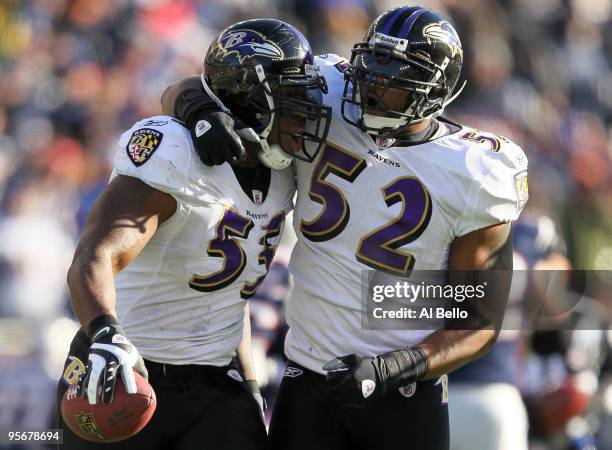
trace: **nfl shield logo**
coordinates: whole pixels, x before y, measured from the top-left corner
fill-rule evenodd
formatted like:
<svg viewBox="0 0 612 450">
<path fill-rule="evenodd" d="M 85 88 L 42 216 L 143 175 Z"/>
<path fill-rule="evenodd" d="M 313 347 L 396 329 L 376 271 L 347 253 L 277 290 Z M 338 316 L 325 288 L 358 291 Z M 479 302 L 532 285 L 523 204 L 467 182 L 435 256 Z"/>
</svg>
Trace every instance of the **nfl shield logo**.
<svg viewBox="0 0 612 450">
<path fill-rule="evenodd" d="M 104 438 L 100 433 L 95 420 L 93 413 L 89 412 L 88 413 L 80 412 L 76 417 L 77 423 L 85 434 L 94 435 L 100 438 Z"/>
<path fill-rule="evenodd" d="M 392 138 L 386 138 L 378 136 L 376 138 L 376 144 L 379 149 L 385 149 L 390 147 L 394 144 L 396 140 Z"/>
<path fill-rule="evenodd" d="M 399 390 L 400 394 L 405 397 L 408 398 L 412 397 L 415 394 L 417 382 L 414 382 L 406 386 L 400 387 Z"/>
<path fill-rule="evenodd" d="M 261 205 L 263 201 L 263 194 L 261 191 L 257 190 L 252 190 L 253 200 L 256 205 Z"/>
</svg>

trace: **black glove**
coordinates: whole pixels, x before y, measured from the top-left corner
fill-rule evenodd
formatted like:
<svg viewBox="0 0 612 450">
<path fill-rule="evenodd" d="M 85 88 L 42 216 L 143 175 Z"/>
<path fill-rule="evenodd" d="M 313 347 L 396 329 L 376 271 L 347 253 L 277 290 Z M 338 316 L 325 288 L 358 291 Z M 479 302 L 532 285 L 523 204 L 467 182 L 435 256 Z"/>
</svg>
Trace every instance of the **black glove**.
<svg viewBox="0 0 612 450">
<path fill-rule="evenodd" d="M 420 347 L 413 348 L 386 353 L 373 358 L 360 356 L 353 354 L 333 359 L 322 367 L 327 373 L 326 377 L 334 398 L 338 403 L 361 407 L 393 390 L 423 378 L 427 372 L 428 364 L 426 355 Z"/>
<path fill-rule="evenodd" d="M 186 123 L 190 131 L 193 142 L 198 155 L 204 164 L 209 166 L 222 164 L 226 162 L 232 163 L 243 158 L 246 154 L 241 138 L 254 142 L 259 142 L 259 138 L 253 130 L 240 124 L 224 109 L 209 97 L 203 89 L 199 81 L 180 93 L 175 100 L 174 111 L 176 117 Z"/>
<path fill-rule="evenodd" d="M 262 417 L 265 417 L 265 413 L 267 409 L 267 403 L 265 399 L 262 395 L 258 384 L 256 380 L 247 380 L 244 382 L 247 389 L 248 389 L 259 406 Z"/>
<path fill-rule="evenodd" d="M 220 165 L 226 162 L 232 163 L 243 158 L 245 154 L 245 150 L 243 145 L 241 139 L 234 129 L 236 125 L 234 119 L 227 113 L 220 110 L 218 111 L 203 111 L 194 115 L 193 122 L 188 124 L 193 142 L 199 157 L 204 164 L 209 166 L 216 165 Z"/>
<path fill-rule="evenodd" d="M 137 392 L 137 387 L 133 370 L 136 370 L 147 379 L 148 374 L 142 358 L 134 346 L 130 342 L 114 317 L 109 315 L 103 315 L 93 320 L 89 326 L 92 345 L 91 345 L 87 364 L 84 372 L 78 380 L 77 395 L 82 396 L 86 393 L 90 404 L 97 404 L 99 390 L 104 403 L 112 403 L 114 388 L 119 370 L 127 393 L 132 394 Z"/>
</svg>

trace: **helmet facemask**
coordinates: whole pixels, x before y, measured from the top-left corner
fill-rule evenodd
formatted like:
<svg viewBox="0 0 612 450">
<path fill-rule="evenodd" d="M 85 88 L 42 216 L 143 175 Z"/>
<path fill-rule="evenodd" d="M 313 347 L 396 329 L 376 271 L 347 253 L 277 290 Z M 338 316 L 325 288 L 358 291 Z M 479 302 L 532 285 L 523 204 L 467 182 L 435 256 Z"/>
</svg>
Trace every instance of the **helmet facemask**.
<svg viewBox="0 0 612 450">
<path fill-rule="evenodd" d="M 450 62 L 447 58 L 441 65 L 437 65 L 424 55 L 395 51 L 393 48 L 378 44 L 362 43 L 356 45 L 352 53 L 351 66 L 345 75 L 345 86 L 342 101 L 342 114 L 345 120 L 370 134 L 391 137 L 401 134 L 406 126 L 418 123 L 441 114 L 445 106 L 450 102 L 449 98 L 455 86 L 448 84 L 445 73 L 446 65 Z M 346 108 L 346 103 L 354 105 L 357 114 L 351 114 Z"/>
<path fill-rule="evenodd" d="M 272 91 L 274 121 L 267 140 L 274 142 L 290 155 L 303 161 L 312 162 L 325 143 L 331 122 L 331 108 L 321 104 L 323 96 L 320 88 L 311 86 L 298 86 L 285 84 L 276 86 Z"/>
<path fill-rule="evenodd" d="M 252 128 L 261 138 L 260 160 L 271 168 L 280 169 L 287 167 L 291 162 L 293 157 L 309 162 L 313 161 L 325 143 L 331 122 L 331 108 L 322 104 L 323 92 L 327 92 L 325 81 L 314 69 L 306 71 L 306 75 L 288 76 L 266 76 L 261 65 L 257 65 L 242 78 L 247 89 L 236 88 L 237 92 L 232 94 L 225 90 L 223 97 L 230 100 L 226 106 L 246 125 Z"/>
</svg>

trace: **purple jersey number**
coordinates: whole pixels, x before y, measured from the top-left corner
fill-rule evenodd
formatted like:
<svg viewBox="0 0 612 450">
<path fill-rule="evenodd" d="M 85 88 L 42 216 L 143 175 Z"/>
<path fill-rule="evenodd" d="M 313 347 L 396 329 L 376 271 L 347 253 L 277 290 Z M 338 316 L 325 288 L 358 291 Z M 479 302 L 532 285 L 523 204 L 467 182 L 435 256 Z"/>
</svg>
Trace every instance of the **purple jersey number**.
<svg viewBox="0 0 612 450">
<path fill-rule="evenodd" d="M 317 217 L 310 221 L 302 220 L 300 226 L 301 233 L 311 241 L 320 242 L 329 240 L 340 234 L 344 229 L 350 218 L 350 208 L 344 194 L 333 184 L 324 179 L 331 173 L 352 183 L 356 178 L 366 167 L 365 159 L 335 147 L 328 143 L 321 156 L 314 170 L 310 185 L 309 196 L 313 201 L 323 205 L 323 209 Z"/>
<path fill-rule="evenodd" d="M 414 177 L 403 177 L 395 180 L 381 189 L 386 203 L 389 207 L 401 201 L 402 209 L 397 219 L 374 230 L 361 238 L 356 253 L 357 260 L 373 268 L 394 273 L 405 274 L 409 272 L 414 265 L 414 256 L 408 252 L 399 250 L 399 248 L 415 240 L 421 235 L 428 225 L 431 217 L 431 199 L 428 191 L 422 183 Z"/>
<path fill-rule="evenodd" d="M 505 138 L 501 136 L 495 134 L 482 132 L 479 130 L 474 130 L 466 133 L 460 137 L 461 139 L 490 145 L 490 150 L 495 153 L 499 151 L 501 147 L 501 142 L 503 141 L 508 143 L 509 141 Z"/>
<path fill-rule="evenodd" d="M 415 260 L 413 255 L 399 248 L 417 239 L 428 226 L 432 211 L 430 194 L 424 185 L 414 177 L 400 177 L 382 188 L 385 202 L 389 207 L 401 201 L 402 211 L 397 218 L 362 237 L 359 243 L 355 254 L 358 261 L 375 269 L 396 273 L 405 274 L 413 268 Z M 314 201 L 323 205 L 322 211 L 311 221 L 302 220 L 300 228 L 305 238 L 317 242 L 327 241 L 339 235 L 345 229 L 350 217 L 350 208 L 343 192 L 324 178 L 331 173 L 352 183 L 366 167 L 365 159 L 328 144 L 314 169 L 308 196 Z"/>
<path fill-rule="evenodd" d="M 223 257 L 223 265 L 220 270 L 209 275 L 205 276 L 194 274 L 189 282 L 189 286 L 193 289 L 204 292 L 209 292 L 217 290 L 229 285 L 238 278 L 243 271 L 246 265 L 246 256 L 238 241 L 231 236 L 247 239 L 249 233 L 253 226 L 253 221 L 240 215 L 235 211 L 231 209 L 226 209 L 216 228 L 216 238 L 210 241 L 207 251 L 209 256 Z"/>
<path fill-rule="evenodd" d="M 273 217 L 265 228 L 266 231 L 260 242 L 263 246 L 263 250 L 259 255 L 258 260 L 259 264 L 264 264 L 267 271 L 254 282 L 245 282 L 241 289 L 241 297 L 244 299 L 248 299 L 255 295 L 257 289 L 264 280 L 267 275 L 270 266 L 275 254 L 277 246 L 270 244 L 269 239 L 275 237 L 279 236 L 285 217 L 284 211 Z"/>
</svg>

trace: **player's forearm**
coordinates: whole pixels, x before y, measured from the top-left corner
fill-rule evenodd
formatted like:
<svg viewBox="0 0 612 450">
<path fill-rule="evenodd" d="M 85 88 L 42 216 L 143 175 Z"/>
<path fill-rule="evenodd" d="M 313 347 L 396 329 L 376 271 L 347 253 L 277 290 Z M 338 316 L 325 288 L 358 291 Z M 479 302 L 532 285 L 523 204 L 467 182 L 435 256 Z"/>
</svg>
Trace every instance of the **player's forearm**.
<svg viewBox="0 0 612 450">
<path fill-rule="evenodd" d="M 89 333 L 88 327 L 92 320 L 102 315 L 111 315 L 116 317 L 115 302 L 116 302 L 112 261 L 110 255 L 106 255 L 102 252 L 91 254 L 77 254 L 74 259 L 69 270 L 67 279 L 71 297 L 71 302 L 74 313 L 85 330 Z"/>
<path fill-rule="evenodd" d="M 449 265 L 452 284 L 477 286 L 487 286 L 487 297 L 478 308 L 471 310 L 472 321 L 459 322 L 454 327 L 465 326 L 468 330 L 454 329 L 437 330 L 419 344 L 427 356 L 428 368 L 425 378 L 437 378 L 485 355 L 495 342 L 501 326 L 510 287 L 512 268 L 512 248 L 511 225 L 504 223 L 477 230 L 456 239 L 451 246 Z"/>
<path fill-rule="evenodd" d="M 440 330 L 436 331 L 423 340 L 419 345 L 426 354 L 428 362 L 428 370 L 424 378 L 427 379 L 433 379 L 457 369 L 466 364 L 483 356 L 488 352 L 495 342 L 498 333 L 494 330 Z"/>
<path fill-rule="evenodd" d="M 247 303 L 244 310 L 244 318 L 243 335 L 240 343 L 237 349 L 236 348 L 237 357 L 244 380 L 256 380 L 256 373 L 251 348 L 251 332 L 249 308 Z"/>
</svg>

